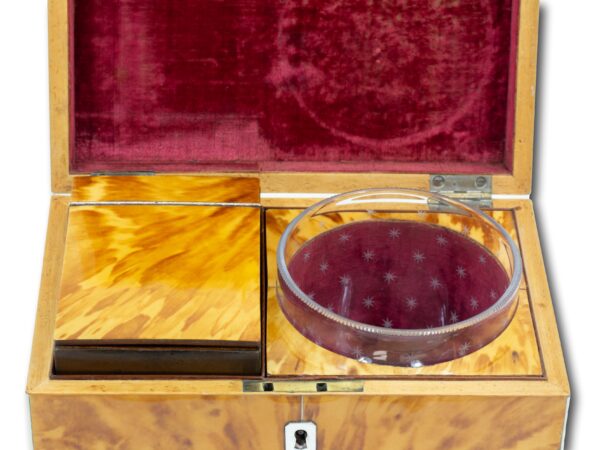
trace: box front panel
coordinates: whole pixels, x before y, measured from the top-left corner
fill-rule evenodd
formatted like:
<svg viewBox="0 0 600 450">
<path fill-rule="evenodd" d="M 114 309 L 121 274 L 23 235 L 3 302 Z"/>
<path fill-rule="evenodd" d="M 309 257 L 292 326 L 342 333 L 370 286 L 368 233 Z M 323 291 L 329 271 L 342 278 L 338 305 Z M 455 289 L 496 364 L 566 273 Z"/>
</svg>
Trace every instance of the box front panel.
<svg viewBox="0 0 600 450">
<path fill-rule="evenodd" d="M 320 448 L 340 450 L 394 450 L 403 449 L 426 450 L 540 450 L 560 449 L 566 406 L 566 397 L 529 397 L 409 396 L 401 397 L 390 395 L 370 397 L 304 397 L 304 418 L 317 423 Z"/>
<path fill-rule="evenodd" d="M 395 450 L 399 449 L 430 450 L 545 450 L 560 448 L 566 407 L 566 397 L 545 397 L 393 396 L 279 396 L 269 395 L 176 397 L 167 395 L 151 396 L 50 396 L 42 395 L 30 398 L 35 450 L 62 450 L 66 448 L 137 450 L 143 449 L 170 450 L 196 449 L 211 450 L 284 450 L 284 427 L 288 422 L 313 421 L 317 427 L 319 449 L 352 450 Z"/>
<path fill-rule="evenodd" d="M 40 395 L 30 398 L 35 450 L 93 449 L 98 450 L 143 450 L 147 449 L 164 450 L 281 450 L 283 445 L 283 429 L 287 422 L 300 420 L 301 397 L 261 396 L 170 396 L 166 395 L 128 396 L 100 395 L 96 396 L 54 396 Z"/>
</svg>

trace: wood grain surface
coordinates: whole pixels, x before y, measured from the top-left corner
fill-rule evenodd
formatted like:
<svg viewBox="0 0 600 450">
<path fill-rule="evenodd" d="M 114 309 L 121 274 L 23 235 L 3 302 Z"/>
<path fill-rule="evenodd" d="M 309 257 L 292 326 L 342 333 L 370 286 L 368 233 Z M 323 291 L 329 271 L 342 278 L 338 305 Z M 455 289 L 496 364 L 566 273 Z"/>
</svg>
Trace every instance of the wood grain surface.
<svg viewBox="0 0 600 450">
<path fill-rule="evenodd" d="M 67 227 L 67 222 L 69 207 L 69 197 L 52 195 L 50 205 L 43 266 L 38 301 L 27 384 L 27 392 L 29 393 L 48 382 L 53 367 L 54 329 L 56 317 L 57 300 L 59 295 L 61 270 L 62 270 Z"/>
<path fill-rule="evenodd" d="M 300 397 L 260 396 L 203 396 L 181 397 L 166 396 L 115 397 L 111 396 L 37 396 L 31 399 L 32 423 L 35 450 L 60 450 L 71 449 L 100 450 L 240 450 L 281 450 L 283 446 L 283 429 L 287 422 L 300 419 Z"/>
<path fill-rule="evenodd" d="M 531 305 L 536 319 L 539 347 L 543 356 L 548 382 L 554 386 L 566 395 L 570 395 L 570 387 L 553 305 L 542 253 L 542 249 L 536 222 L 533 204 L 531 200 L 519 202 L 519 206 L 515 208 L 515 213 L 522 245 L 524 269 L 528 277 Z"/>
<path fill-rule="evenodd" d="M 179 175 L 130 175 L 128 176 L 79 176 L 73 177 L 73 183 L 72 200 L 76 202 L 139 201 L 154 202 L 158 201 L 179 202 L 249 203 L 258 203 L 260 199 L 258 178 L 246 177 L 230 177 Z"/>
<path fill-rule="evenodd" d="M 547 397 L 409 396 L 352 397 L 347 396 L 323 397 L 305 396 L 304 401 L 304 419 L 318 423 L 319 448 L 341 450 L 402 450 L 547 450 L 560 448 L 566 398 Z"/>
<path fill-rule="evenodd" d="M 259 208 L 241 207 L 125 205 L 92 206 L 70 206 L 63 270 L 54 336 L 55 340 L 116 340 L 157 339 L 243 341 L 260 342 L 260 212 Z"/>
<path fill-rule="evenodd" d="M 136 450 L 150 448 L 160 450 L 200 448 L 204 449 L 281 450 L 283 440 L 283 427 L 287 422 L 300 420 L 302 407 L 304 420 L 317 422 L 319 448 L 342 450 L 388 450 L 397 449 L 454 450 L 528 450 L 560 448 L 565 398 L 551 397 L 371 396 L 305 396 L 303 400 L 298 396 L 206 396 L 202 397 L 148 396 L 137 397 L 93 396 L 37 396 L 31 399 L 35 449 L 56 450 L 70 448 Z"/>
<path fill-rule="evenodd" d="M 71 127 L 70 90 L 69 77 L 70 67 L 69 24 L 69 0 L 48 0 L 48 25 L 49 79 L 50 129 L 51 175 L 52 193 L 65 193 L 71 190 L 71 178 L 69 164 L 70 132 Z"/>
<path fill-rule="evenodd" d="M 267 372 L 271 376 L 400 376 L 404 377 L 419 376 L 466 376 L 539 377 L 543 375 L 542 360 L 538 350 L 538 345 L 525 280 L 519 294 L 519 306 L 513 320 L 509 326 L 499 337 L 483 348 L 467 356 L 437 365 L 418 368 L 395 367 L 361 363 L 355 360 L 342 356 L 318 346 L 298 332 L 285 317 L 279 306 L 275 293 L 276 269 L 275 253 L 279 237 L 289 222 L 298 214 L 300 210 L 269 209 L 266 213 L 267 257 L 269 285 L 267 303 Z M 496 210 L 489 213 L 506 229 L 517 243 L 518 237 L 513 212 L 509 210 Z M 451 224 L 449 219 L 439 215 L 432 215 L 431 220 L 459 229 L 465 224 L 455 221 Z M 486 237 L 481 229 L 472 228 L 470 232 L 473 238 L 482 241 L 487 241 Z"/>
</svg>

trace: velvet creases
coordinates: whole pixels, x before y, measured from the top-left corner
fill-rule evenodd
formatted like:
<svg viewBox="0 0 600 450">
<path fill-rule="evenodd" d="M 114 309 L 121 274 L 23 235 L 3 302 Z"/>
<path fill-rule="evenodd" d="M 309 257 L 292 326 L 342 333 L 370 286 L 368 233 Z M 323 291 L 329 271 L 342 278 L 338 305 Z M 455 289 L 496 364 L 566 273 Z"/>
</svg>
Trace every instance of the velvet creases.
<svg viewBox="0 0 600 450">
<path fill-rule="evenodd" d="M 196 171 L 211 170 L 276 170 L 500 173 L 511 171 L 514 112 L 516 47 L 519 0 L 104 0 L 71 0 L 71 169 L 76 172 L 111 170 Z"/>
</svg>

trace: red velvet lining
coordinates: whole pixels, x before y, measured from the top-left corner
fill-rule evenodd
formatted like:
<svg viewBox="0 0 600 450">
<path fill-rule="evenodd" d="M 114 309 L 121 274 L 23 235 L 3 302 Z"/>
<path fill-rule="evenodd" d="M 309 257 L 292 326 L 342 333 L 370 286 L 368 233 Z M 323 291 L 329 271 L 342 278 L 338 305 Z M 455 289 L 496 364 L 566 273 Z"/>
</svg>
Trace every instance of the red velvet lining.
<svg viewBox="0 0 600 450">
<path fill-rule="evenodd" d="M 256 0 L 71 0 L 71 67 L 73 131 L 71 149 L 72 171 L 125 170 L 185 171 L 226 170 L 393 171 L 402 172 L 507 172 L 512 166 L 516 49 L 519 0 L 408 0 L 387 2 L 356 0 L 291 0 L 287 2 Z"/>
</svg>

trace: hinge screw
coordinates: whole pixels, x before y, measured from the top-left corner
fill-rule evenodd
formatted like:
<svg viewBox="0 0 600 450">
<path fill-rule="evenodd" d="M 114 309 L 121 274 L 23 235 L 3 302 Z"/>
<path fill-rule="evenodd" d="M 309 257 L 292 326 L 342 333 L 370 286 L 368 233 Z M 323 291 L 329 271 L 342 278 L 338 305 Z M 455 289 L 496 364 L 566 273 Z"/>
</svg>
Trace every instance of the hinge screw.
<svg viewBox="0 0 600 450">
<path fill-rule="evenodd" d="M 432 183 L 434 187 L 439 188 L 443 187 L 445 183 L 445 180 L 443 176 L 439 175 L 438 175 L 433 178 Z"/>
<path fill-rule="evenodd" d="M 487 179 L 484 177 L 480 176 L 476 178 L 475 183 L 476 187 L 481 189 L 485 187 L 487 184 Z"/>
</svg>

